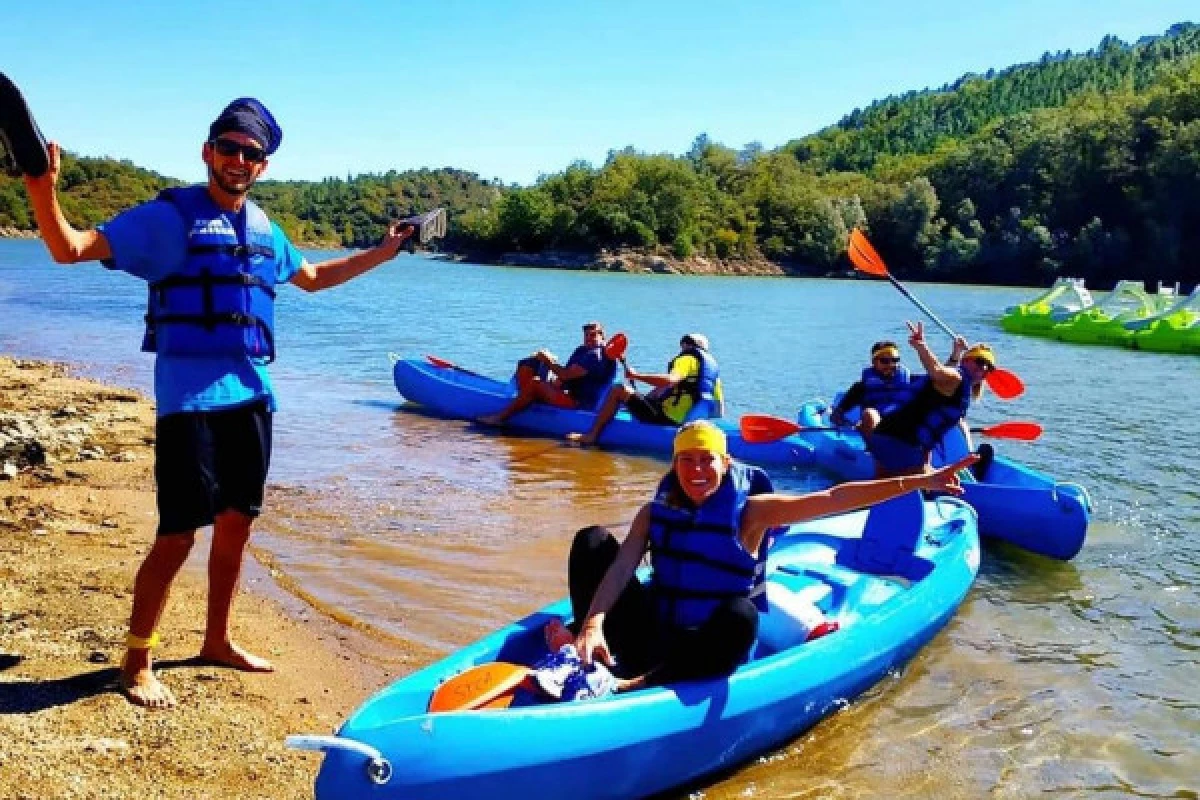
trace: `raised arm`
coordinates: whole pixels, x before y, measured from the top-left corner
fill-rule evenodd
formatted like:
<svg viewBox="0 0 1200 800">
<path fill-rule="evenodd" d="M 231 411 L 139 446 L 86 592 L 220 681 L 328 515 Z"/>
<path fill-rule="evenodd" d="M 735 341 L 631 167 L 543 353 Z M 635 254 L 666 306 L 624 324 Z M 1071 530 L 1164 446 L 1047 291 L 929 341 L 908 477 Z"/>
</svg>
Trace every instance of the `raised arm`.
<svg viewBox="0 0 1200 800">
<path fill-rule="evenodd" d="M 875 480 L 844 483 L 826 490 L 799 495 L 775 493 L 754 496 L 748 499 L 742 520 L 741 531 L 742 541 L 748 552 L 756 553 L 767 529 L 855 510 L 888 500 L 910 491 L 922 489 L 958 494 L 963 492 L 956 473 L 979 460 L 978 454 L 970 454 L 957 462 L 927 474 Z"/>
<path fill-rule="evenodd" d="M 332 259 L 314 264 L 305 262 L 292 278 L 291 283 L 308 292 L 314 292 L 340 285 L 357 277 L 394 258 L 398 253 L 405 240 L 413 233 L 413 227 L 392 222 L 382 240 L 376 247 L 347 256 Z"/>
<path fill-rule="evenodd" d="M 910 331 L 909 342 L 918 356 L 926 372 L 936 389 L 943 395 L 951 395 L 958 387 L 963 378 L 956 368 L 943 364 L 932 351 L 925 340 L 923 332 L 923 325 L 919 322 L 913 323 L 908 321 L 907 325 Z"/>
<path fill-rule="evenodd" d="M 41 237 L 55 262 L 62 264 L 74 264 L 87 261 L 107 259 L 112 255 L 108 241 L 101 232 L 94 230 L 79 231 L 71 226 L 62 211 L 57 196 L 56 186 L 61 168 L 61 149 L 57 143 L 48 143 L 49 169 L 40 177 L 24 176 L 24 180 Z"/>
</svg>

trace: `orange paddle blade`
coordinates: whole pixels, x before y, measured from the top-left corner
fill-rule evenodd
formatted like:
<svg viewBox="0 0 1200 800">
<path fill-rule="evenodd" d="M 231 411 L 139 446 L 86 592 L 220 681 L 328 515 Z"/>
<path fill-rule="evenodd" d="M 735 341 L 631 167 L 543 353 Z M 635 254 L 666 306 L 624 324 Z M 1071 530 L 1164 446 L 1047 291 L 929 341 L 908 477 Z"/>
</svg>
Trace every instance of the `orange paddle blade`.
<svg viewBox="0 0 1200 800">
<path fill-rule="evenodd" d="M 742 416 L 739 421 L 739 428 L 743 439 L 748 443 L 756 444 L 773 442 L 803 430 L 800 426 L 788 420 L 770 415 L 758 414 L 748 414 Z"/>
<path fill-rule="evenodd" d="M 529 667 L 505 662 L 493 662 L 476 666 L 447 680 L 437 687 L 431 696 L 428 707 L 428 712 L 437 712 L 507 707 L 512 701 L 512 695 L 529 674 Z M 507 702 L 503 699 L 507 694 Z"/>
<path fill-rule="evenodd" d="M 976 429 L 980 434 L 993 438 L 999 438 L 1026 441 L 1033 441 L 1039 438 L 1044 430 L 1039 423 L 1024 421 L 1010 421 L 983 428 Z"/>
<path fill-rule="evenodd" d="M 1025 389 L 1023 382 L 1016 374 L 1008 370 L 997 368 L 989 371 L 985 378 L 988 388 L 1000 398 L 1006 400 L 1014 399 L 1024 393 Z"/>
<path fill-rule="evenodd" d="M 881 277 L 890 277 L 886 265 L 862 232 L 856 228 L 851 232 L 848 247 L 848 255 L 851 261 L 858 270 L 863 272 Z"/>
<path fill-rule="evenodd" d="M 610 360 L 619 361 L 624 357 L 628 346 L 628 338 L 624 333 L 618 332 L 611 338 L 605 346 L 604 351 L 605 356 Z"/>
</svg>

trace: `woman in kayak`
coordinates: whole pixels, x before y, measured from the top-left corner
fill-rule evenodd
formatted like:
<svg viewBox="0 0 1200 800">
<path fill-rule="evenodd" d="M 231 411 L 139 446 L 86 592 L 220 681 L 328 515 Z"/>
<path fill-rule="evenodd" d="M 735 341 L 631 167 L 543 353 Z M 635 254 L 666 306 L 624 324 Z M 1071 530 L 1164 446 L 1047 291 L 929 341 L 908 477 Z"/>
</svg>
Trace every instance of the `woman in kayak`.
<svg viewBox="0 0 1200 800">
<path fill-rule="evenodd" d="M 962 337 L 956 338 L 950 359 L 945 365 L 939 361 L 924 339 L 922 324 L 909 322 L 910 342 L 927 373 L 921 385 L 906 402 L 882 416 L 877 409 L 868 408 L 863 410 L 863 426 L 873 432 L 864 441 L 875 461 L 877 478 L 930 472 L 932 451 L 951 428 L 963 425 L 969 404 L 980 397 L 987 373 L 996 368 L 996 356 L 987 344 L 968 345 Z M 967 434 L 968 449 L 971 440 Z"/>
<path fill-rule="evenodd" d="M 957 471 L 975 461 L 976 455 L 926 475 L 849 483 L 802 495 L 774 493 L 764 471 L 730 459 L 723 431 L 708 421 L 685 424 L 675 436 L 672 469 L 663 479 L 654 499 L 638 511 L 623 544 L 598 525 L 581 530 L 574 539 L 569 560 L 569 586 L 574 617 L 578 624 L 574 649 L 583 665 L 564 658 L 534 674 L 542 688 L 571 700 L 642 687 L 729 674 L 746 659 L 757 636 L 759 607 L 765 602 L 764 573 L 766 533 L 777 527 L 869 506 L 917 489 L 961 494 Z M 643 586 L 634 573 L 648 551 L 653 569 L 651 582 Z M 607 668 L 620 664 L 622 678 L 615 678 Z"/>
</svg>

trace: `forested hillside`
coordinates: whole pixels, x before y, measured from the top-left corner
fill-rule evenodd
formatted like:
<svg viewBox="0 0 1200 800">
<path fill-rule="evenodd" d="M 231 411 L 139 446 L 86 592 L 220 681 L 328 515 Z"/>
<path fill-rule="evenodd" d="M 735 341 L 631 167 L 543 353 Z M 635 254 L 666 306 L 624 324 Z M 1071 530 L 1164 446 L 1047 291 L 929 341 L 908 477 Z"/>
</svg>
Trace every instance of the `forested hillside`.
<svg viewBox="0 0 1200 800">
<path fill-rule="evenodd" d="M 1099 288 L 1121 277 L 1200 283 L 1200 51 L 1200 26 L 1183 24 L 1129 46 L 1109 36 L 1087 53 L 1048 53 L 1037 62 L 961 78 L 945 87 L 886 98 L 846 115 L 838 124 L 769 152 L 754 143 L 735 150 L 700 136 L 684 156 L 615 150 L 601 166 L 578 162 L 525 188 L 496 186 L 458 169 L 424 170 L 316 182 L 263 182 L 255 195 L 299 242 L 359 246 L 377 240 L 388 219 L 443 204 L 452 211 L 448 248 L 488 259 L 506 252 L 579 251 L 626 247 L 688 259 L 694 255 L 734 260 L 767 258 L 804 274 L 843 269 L 847 231 L 863 226 L 897 275 L 954 281 L 1045 284 L 1058 274 L 1082 275 Z M 65 206 L 74 222 L 91 224 L 165 186 L 166 179 L 121 161 L 70 159 L 64 172 Z M 0 177 L 0 226 L 30 227 L 28 207 L 18 183 Z"/>
<path fill-rule="evenodd" d="M 451 219 L 461 218 L 467 211 L 495 203 L 501 191 L 469 172 L 447 168 L 360 176 L 350 179 L 328 179 L 318 182 L 265 180 L 256 185 L 252 195 L 296 241 L 311 245 L 357 247 L 376 242 L 389 220 L 442 206 L 448 209 Z M 122 161 L 76 157 L 66 153 L 60 182 L 61 201 L 68 218 L 78 226 L 92 226 L 131 205 L 151 198 L 162 188 L 180 183 Z M 32 218 L 21 182 L 0 175 L 0 227 L 32 228 Z"/>
</svg>

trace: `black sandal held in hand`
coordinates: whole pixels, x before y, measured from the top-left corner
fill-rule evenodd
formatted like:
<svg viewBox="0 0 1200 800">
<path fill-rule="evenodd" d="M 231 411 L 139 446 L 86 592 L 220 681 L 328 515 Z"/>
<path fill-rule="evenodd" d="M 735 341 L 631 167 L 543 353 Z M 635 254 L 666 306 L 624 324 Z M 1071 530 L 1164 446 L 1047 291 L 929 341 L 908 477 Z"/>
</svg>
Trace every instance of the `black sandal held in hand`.
<svg viewBox="0 0 1200 800">
<path fill-rule="evenodd" d="M 45 139 L 37 125 L 20 91 L 8 77 L 0 71 L 0 168 L 13 178 L 25 174 L 36 177 L 45 173 L 50 166 Z"/>
</svg>

